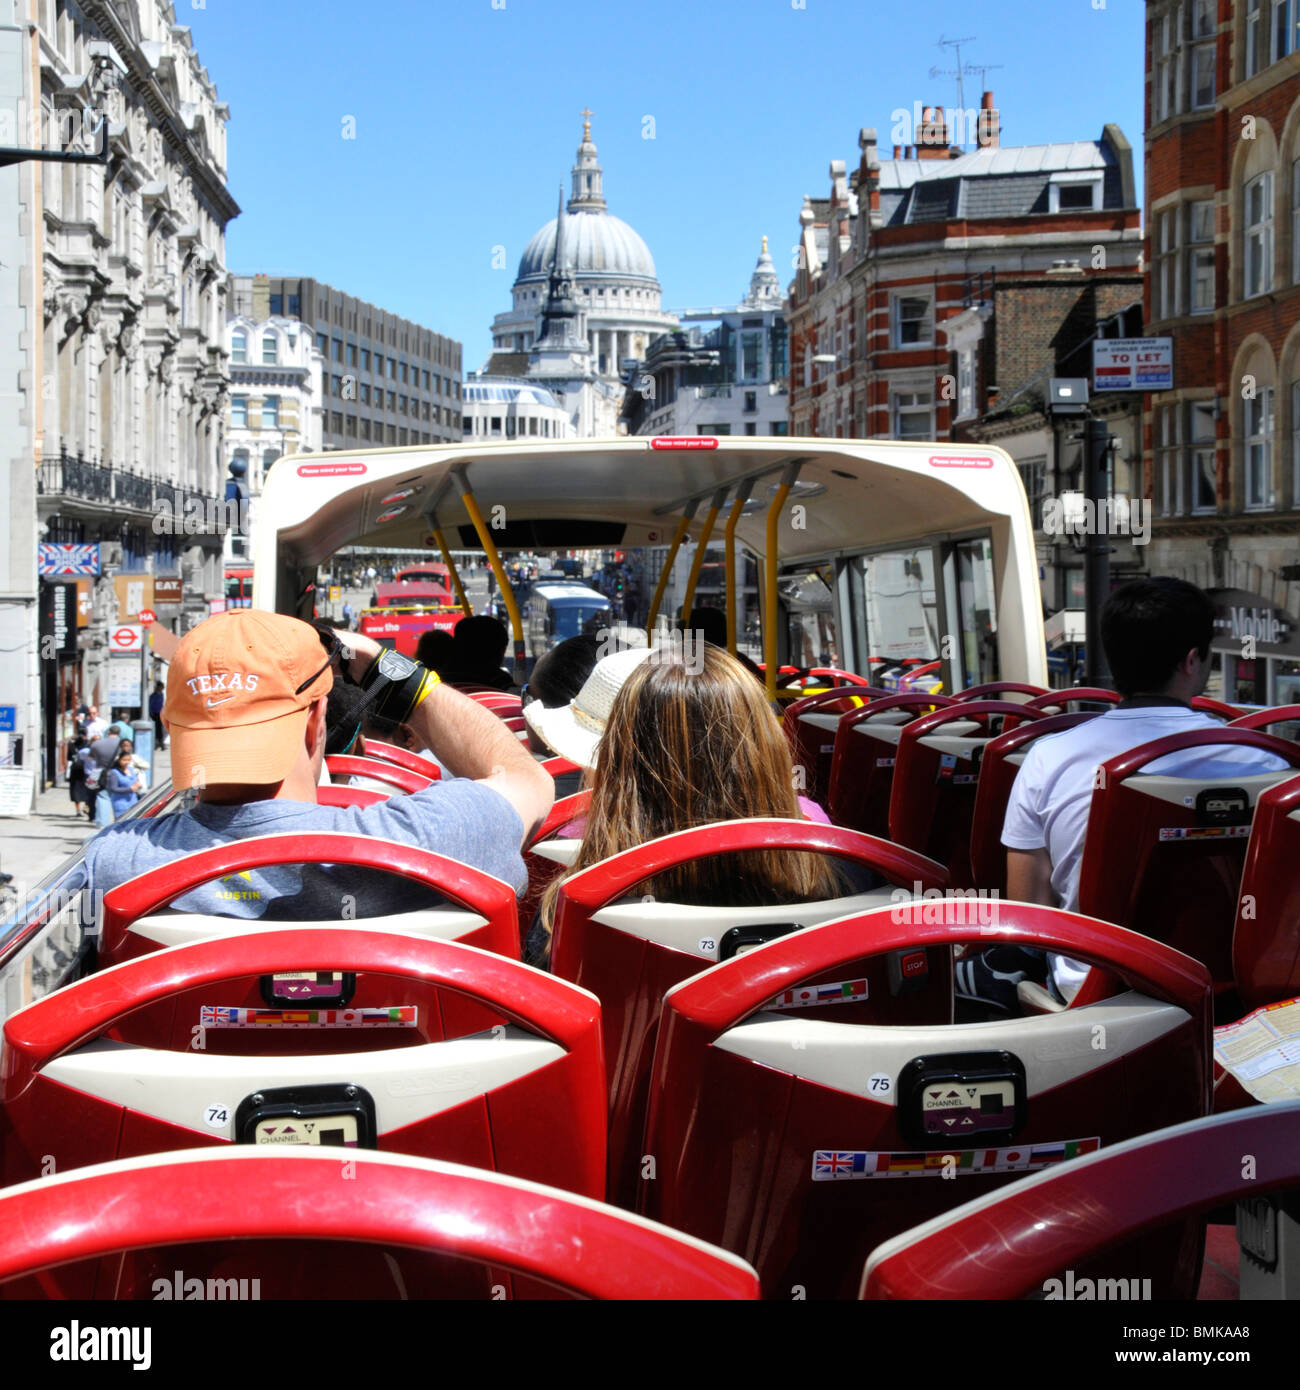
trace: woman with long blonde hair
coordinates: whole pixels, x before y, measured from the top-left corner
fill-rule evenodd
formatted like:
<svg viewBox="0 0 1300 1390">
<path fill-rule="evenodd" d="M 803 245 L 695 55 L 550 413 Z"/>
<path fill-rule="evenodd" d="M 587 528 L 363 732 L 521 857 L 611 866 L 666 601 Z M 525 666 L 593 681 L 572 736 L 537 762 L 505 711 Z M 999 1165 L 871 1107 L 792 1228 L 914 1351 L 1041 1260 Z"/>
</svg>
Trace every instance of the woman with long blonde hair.
<svg viewBox="0 0 1300 1390">
<path fill-rule="evenodd" d="M 660 836 L 714 822 L 755 817 L 805 818 L 795 785 L 790 748 L 760 686 L 738 661 L 719 647 L 701 643 L 689 664 L 675 648 L 620 653 L 600 663 L 566 715 L 595 747 L 585 758 L 550 710 L 551 728 L 538 730 L 562 754 L 589 765 L 592 795 L 581 846 L 570 874 Z M 748 851 L 693 860 L 637 885 L 636 894 L 693 904 L 751 906 L 821 900 L 844 892 L 843 880 L 829 857 L 797 852 Z M 541 923 L 549 936 L 563 877 L 551 883 L 541 902 Z M 611 665 L 618 685 L 607 696 Z"/>
</svg>

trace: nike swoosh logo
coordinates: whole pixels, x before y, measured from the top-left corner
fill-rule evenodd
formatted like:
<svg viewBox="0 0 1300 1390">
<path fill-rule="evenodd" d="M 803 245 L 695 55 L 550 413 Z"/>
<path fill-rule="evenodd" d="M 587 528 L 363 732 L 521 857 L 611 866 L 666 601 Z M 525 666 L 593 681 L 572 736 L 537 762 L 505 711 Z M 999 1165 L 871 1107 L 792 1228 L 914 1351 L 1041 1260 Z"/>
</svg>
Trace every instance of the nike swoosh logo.
<svg viewBox="0 0 1300 1390">
<path fill-rule="evenodd" d="M 224 703 L 235 697 L 231 695 L 215 701 L 209 698 L 206 703 L 207 707 L 211 708 Z"/>
</svg>

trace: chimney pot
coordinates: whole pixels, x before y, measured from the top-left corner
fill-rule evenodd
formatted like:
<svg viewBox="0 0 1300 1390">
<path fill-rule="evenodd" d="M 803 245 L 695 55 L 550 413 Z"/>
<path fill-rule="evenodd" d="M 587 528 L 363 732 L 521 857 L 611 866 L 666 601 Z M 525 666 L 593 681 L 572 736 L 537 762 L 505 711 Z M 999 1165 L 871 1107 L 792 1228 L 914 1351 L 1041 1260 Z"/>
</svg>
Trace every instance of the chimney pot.
<svg viewBox="0 0 1300 1390">
<path fill-rule="evenodd" d="M 900 159 L 902 147 L 896 144 L 893 147 L 893 159 L 896 160 Z"/>
<path fill-rule="evenodd" d="M 992 91 L 985 91 L 982 96 L 981 109 L 986 110 L 994 110 L 994 95 Z"/>
</svg>

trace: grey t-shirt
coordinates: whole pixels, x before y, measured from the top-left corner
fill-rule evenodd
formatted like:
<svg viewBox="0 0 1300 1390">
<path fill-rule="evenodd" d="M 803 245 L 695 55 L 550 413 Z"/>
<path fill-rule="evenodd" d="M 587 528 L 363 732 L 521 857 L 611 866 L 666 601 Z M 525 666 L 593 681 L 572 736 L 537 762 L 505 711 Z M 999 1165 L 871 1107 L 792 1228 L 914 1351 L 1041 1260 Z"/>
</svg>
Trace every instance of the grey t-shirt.
<svg viewBox="0 0 1300 1390">
<path fill-rule="evenodd" d="M 491 874 L 521 891 L 528 879 L 519 850 L 523 829 L 519 815 L 502 794 L 468 779 L 446 779 L 420 791 L 363 808 L 339 808 L 286 800 L 261 801 L 235 806 L 200 804 L 192 809 L 149 819 L 135 819 L 106 828 L 87 843 L 85 854 L 86 885 L 92 899 L 127 880 L 189 854 L 221 844 L 277 833 L 303 834 L 326 831 L 364 835 L 430 850 Z M 183 911 L 272 920 L 323 920 L 370 917 L 412 910 L 440 901 L 435 894 L 406 879 L 374 870 L 338 865 L 293 863 L 240 872 L 195 889 L 172 904 Z"/>
</svg>

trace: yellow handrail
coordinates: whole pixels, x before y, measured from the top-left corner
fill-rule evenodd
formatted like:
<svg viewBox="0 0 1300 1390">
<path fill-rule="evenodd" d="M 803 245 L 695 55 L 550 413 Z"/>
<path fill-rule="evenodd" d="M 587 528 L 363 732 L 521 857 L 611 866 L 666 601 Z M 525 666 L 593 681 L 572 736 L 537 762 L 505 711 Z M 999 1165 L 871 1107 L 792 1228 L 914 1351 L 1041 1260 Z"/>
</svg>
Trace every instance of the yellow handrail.
<svg viewBox="0 0 1300 1390">
<path fill-rule="evenodd" d="M 458 474 L 461 498 L 494 573 L 509 617 L 514 649 L 513 673 L 517 683 L 522 683 L 525 678 L 525 656 L 521 614 L 494 541 L 465 475 Z"/>
<path fill-rule="evenodd" d="M 437 524 L 432 524 L 432 534 L 442 554 L 461 607 L 466 616 L 472 616 L 473 608 L 464 588 L 442 530 Z"/>
<path fill-rule="evenodd" d="M 697 508 L 697 501 L 688 503 L 685 511 L 679 522 L 668 550 L 651 603 L 646 624 L 647 636 L 652 642 L 658 612 L 672 567 L 688 528 Z"/>
<path fill-rule="evenodd" d="M 685 591 L 681 611 L 681 617 L 684 625 L 689 623 L 695 592 L 702 567 L 709 538 L 726 495 L 726 491 L 722 488 L 714 497 L 707 513 L 697 545 Z"/>
</svg>

